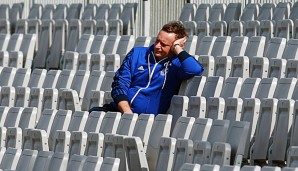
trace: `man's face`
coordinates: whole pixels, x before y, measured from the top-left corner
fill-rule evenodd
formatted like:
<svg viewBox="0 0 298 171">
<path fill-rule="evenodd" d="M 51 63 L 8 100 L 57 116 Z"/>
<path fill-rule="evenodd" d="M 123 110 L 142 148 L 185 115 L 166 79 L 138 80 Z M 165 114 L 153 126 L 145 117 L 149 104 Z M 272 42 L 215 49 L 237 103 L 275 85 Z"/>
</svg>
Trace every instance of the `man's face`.
<svg viewBox="0 0 298 171">
<path fill-rule="evenodd" d="M 176 34 L 174 33 L 168 33 L 166 32 L 161 30 L 157 36 L 156 40 L 154 44 L 154 54 L 156 58 L 160 60 L 161 59 L 168 57 L 173 57 L 174 55 L 174 54 L 171 49 L 172 46 L 174 41 L 176 40 Z"/>
</svg>

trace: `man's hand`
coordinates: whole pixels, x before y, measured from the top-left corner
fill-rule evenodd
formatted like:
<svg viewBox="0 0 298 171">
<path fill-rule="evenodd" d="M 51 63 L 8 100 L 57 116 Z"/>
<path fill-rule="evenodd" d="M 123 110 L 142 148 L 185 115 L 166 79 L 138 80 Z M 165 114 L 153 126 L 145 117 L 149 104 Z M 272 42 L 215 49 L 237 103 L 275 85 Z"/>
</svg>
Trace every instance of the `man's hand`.
<svg viewBox="0 0 298 171">
<path fill-rule="evenodd" d="M 188 37 L 184 37 L 179 39 L 178 39 L 174 41 L 172 47 L 171 47 L 173 52 L 177 55 L 182 51 L 183 51 L 183 49 L 185 45 L 187 38 Z"/>
<path fill-rule="evenodd" d="M 126 101 L 120 101 L 118 104 L 118 109 L 123 113 L 129 113 L 133 114 L 133 113 L 128 102 Z"/>
</svg>

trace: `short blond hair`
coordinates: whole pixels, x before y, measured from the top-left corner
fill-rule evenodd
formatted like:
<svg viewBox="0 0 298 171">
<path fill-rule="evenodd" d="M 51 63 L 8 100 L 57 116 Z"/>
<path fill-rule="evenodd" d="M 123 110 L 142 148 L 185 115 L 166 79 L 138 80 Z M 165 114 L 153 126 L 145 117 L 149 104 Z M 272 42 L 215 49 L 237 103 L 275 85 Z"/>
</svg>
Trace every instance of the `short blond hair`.
<svg viewBox="0 0 298 171">
<path fill-rule="evenodd" d="M 185 27 L 183 25 L 180 21 L 176 21 L 174 22 L 170 22 L 164 25 L 161 30 L 166 32 L 169 33 L 175 33 L 178 39 L 185 37 L 188 37 L 187 32 L 186 34 Z"/>
</svg>

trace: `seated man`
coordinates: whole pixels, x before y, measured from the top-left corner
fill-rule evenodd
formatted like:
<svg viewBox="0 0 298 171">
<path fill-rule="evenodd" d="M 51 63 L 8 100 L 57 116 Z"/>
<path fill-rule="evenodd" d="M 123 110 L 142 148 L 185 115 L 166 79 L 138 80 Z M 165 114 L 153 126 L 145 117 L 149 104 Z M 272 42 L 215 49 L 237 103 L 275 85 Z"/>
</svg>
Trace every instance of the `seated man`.
<svg viewBox="0 0 298 171">
<path fill-rule="evenodd" d="M 137 113 L 156 114 L 165 114 L 170 106 L 171 98 L 178 93 L 182 81 L 197 75 L 201 75 L 204 69 L 200 63 L 183 49 L 188 36 L 183 25 L 179 22 L 170 22 L 172 23 L 165 24 L 158 34 L 155 43 L 149 47 L 135 47 L 126 56 L 121 66 L 117 71 L 114 77 L 111 94 L 114 101 L 110 104 L 106 104 L 102 107 L 95 107 L 89 110 L 89 112 L 96 111 L 119 111 L 123 113 Z"/>
</svg>

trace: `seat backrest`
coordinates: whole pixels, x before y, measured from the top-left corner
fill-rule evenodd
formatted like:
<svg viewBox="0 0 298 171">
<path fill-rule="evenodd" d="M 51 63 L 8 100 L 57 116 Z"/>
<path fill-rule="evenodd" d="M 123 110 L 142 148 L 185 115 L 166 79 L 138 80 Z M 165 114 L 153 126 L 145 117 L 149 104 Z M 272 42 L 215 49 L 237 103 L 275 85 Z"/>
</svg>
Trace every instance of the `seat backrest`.
<svg viewBox="0 0 298 171">
<path fill-rule="evenodd" d="M 250 3 L 246 5 L 241 16 L 240 17 L 240 21 L 243 21 L 256 20 L 259 13 L 259 11 L 260 5 L 256 3 Z"/>
<path fill-rule="evenodd" d="M 8 43 L 7 50 L 8 51 L 19 51 L 21 46 L 22 41 L 24 36 L 23 34 L 18 34 L 14 33 L 16 34 L 12 34 Z"/>
<path fill-rule="evenodd" d="M 215 36 L 205 36 L 205 38 L 204 36 L 200 42 L 199 46 L 197 46 L 197 49 L 195 54 L 198 55 L 211 55 L 212 50 L 215 42 L 216 38 Z"/>
<path fill-rule="evenodd" d="M 30 19 L 38 19 L 40 18 L 42 14 L 42 10 L 43 8 L 42 4 L 40 4 L 34 3 L 31 8 L 30 7 L 29 13 L 27 18 Z"/>
<path fill-rule="evenodd" d="M 293 20 L 294 22 L 297 18 L 298 19 L 297 13 L 298 11 L 298 3 L 296 2 L 295 2 L 292 7 L 290 12 L 289 19 Z"/>
<path fill-rule="evenodd" d="M 96 10 L 96 13 L 94 17 L 95 20 L 106 20 L 108 17 L 109 11 L 111 7 L 111 4 L 100 4 Z"/>
<path fill-rule="evenodd" d="M 274 93 L 273 98 L 282 99 L 291 99 L 293 94 L 294 90 L 297 80 L 296 78 L 280 78 L 278 81 L 277 86 Z"/>
<path fill-rule="evenodd" d="M 256 98 L 262 99 L 265 98 L 272 98 L 274 94 L 277 84 L 277 80 L 279 79 L 276 78 L 262 78 L 262 79 L 258 87 L 256 94 Z"/>
<path fill-rule="evenodd" d="M 51 159 L 54 153 L 53 151 L 39 151 L 37 156 L 32 170 L 35 171 L 43 170 L 47 170 Z"/>
<path fill-rule="evenodd" d="M 86 20 L 93 19 L 95 15 L 97 7 L 97 4 L 90 4 L 88 3 L 84 8 L 84 10 L 81 17 L 82 20 Z"/>
<path fill-rule="evenodd" d="M 63 52 L 65 52 L 66 40 L 67 40 L 68 32 L 68 24 L 67 20 L 62 20 L 60 19 L 55 21 L 54 31 L 53 36 L 53 42 L 51 48 L 49 49 L 49 53 L 47 57 L 47 63 L 46 67 L 49 68 L 54 69 L 58 69 L 60 66 L 60 60 Z"/>
<path fill-rule="evenodd" d="M 179 21 L 192 21 L 194 18 L 197 7 L 197 4 L 193 3 L 188 3 L 184 4 L 184 5 L 182 9 L 179 17 Z"/>
<path fill-rule="evenodd" d="M 242 11 L 241 7 L 241 3 L 229 3 L 227 6 L 223 19 L 225 21 L 228 23 L 229 23 L 234 20 L 239 20 L 240 15 Z"/>
<path fill-rule="evenodd" d="M 68 110 L 58 110 L 53 120 L 50 132 L 48 132 L 49 138 L 49 149 L 52 149 L 54 142 L 54 136 L 56 131 L 58 130 L 62 130 L 66 131 L 68 129 L 71 119 L 72 115 L 72 111 Z"/>
<path fill-rule="evenodd" d="M 222 89 L 224 79 L 222 78 L 224 77 L 216 76 L 213 77 L 211 76 L 207 78 L 202 94 L 202 96 L 207 98 L 210 97 L 219 97 L 220 94 Z"/>
<path fill-rule="evenodd" d="M 210 11 L 210 15 L 209 16 L 208 21 L 212 22 L 215 21 L 221 21 L 223 19 L 226 8 L 226 4 L 222 3 L 215 3 L 212 7 Z"/>
<path fill-rule="evenodd" d="M 38 41 L 39 42 L 38 46 L 38 50 L 34 58 L 33 65 L 34 68 L 45 68 L 46 64 L 46 60 L 48 53 L 48 51 L 52 44 L 52 33 L 54 22 L 53 20 L 43 20 L 42 23 L 40 30 L 41 30 L 40 33 Z"/>
<path fill-rule="evenodd" d="M 246 78 L 243 82 L 239 95 L 240 98 L 254 98 L 256 94 L 257 90 L 261 80 L 260 78 Z"/>
<path fill-rule="evenodd" d="M 297 47 L 298 41 L 298 39 L 289 39 L 287 42 L 287 43 L 282 55 L 282 59 L 298 59 L 298 54 L 297 56 L 298 50 L 298 45 Z"/>
<path fill-rule="evenodd" d="M 88 156 L 84 163 L 82 170 L 98 170 L 100 169 L 103 162 L 103 158 L 102 157 L 94 156 Z"/>
<path fill-rule="evenodd" d="M 208 136 L 212 125 L 213 120 L 209 118 L 196 118 L 196 119 L 192 127 L 192 129 L 190 133 L 189 139 L 193 141 L 193 142 L 198 141 L 207 141 Z"/>
<path fill-rule="evenodd" d="M 108 20 L 115 19 L 119 19 L 124 7 L 124 5 L 120 3 L 115 3 L 113 4 L 112 4 L 110 9 L 109 12 L 108 16 Z"/>
<path fill-rule="evenodd" d="M 10 169 L 15 170 L 20 157 L 22 152 L 22 149 L 18 149 L 9 147 L 10 148 L 7 148 L 2 159 L 2 160 L 0 164 L 0 168 L 5 169 L 3 168 L 7 169 Z"/>
<path fill-rule="evenodd" d="M 207 141 L 211 143 L 211 145 L 215 142 L 225 142 L 227 137 L 228 131 L 230 125 L 230 121 L 228 120 L 213 120 L 211 128 L 208 136 Z"/>
<path fill-rule="evenodd" d="M 198 4 L 198 7 L 196 11 L 195 16 L 193 20 L 196 21 L 207 21 L 209 17 L 211 6 L 211 4 L 207 3 L 202 3 Z"/>
<path fill-rule="evenodd" d="M 116 132 L 116 134 L 121 135 L 126 135 L 131 136 L 133 132 L 135 126 L 138 118 L 138 115 L 136 114 L 132 114 L 124 113 L 121 117 L 121 118 L 118 125 Z"/>
<path fill-rule="evenodd" d="M 119 124 L 121 117 L 121 113 L 119 112 L 107 112 L 104 117 L 100 128 L 99 132 L 104 134 L 109 133 L 116 133 L 117 128 Z"/>
<path fill-rule="evenodd" d="M 97 35 L 95 36 L 90 49 L 90 53 L 102 53 L 107 39 L 109 37 L 105 35 Z"/>
<path fill-rule="evenodd" d="M 171 127 L 172 119 L 172 115 L 170 115 L 158 114 L 155 118 L 150 134 L 148 142 L 147 150 L 146 154 L 148 163 L 150 170 L 152 167 L 152 169 L 156 167 L 158 152 L 159 148 L 159 144 L 161 137 L 166 137 L 170 136 Z"/>
<path fill-rule="evenodd" d="M 39 151 L 35 150 L 24 149 L 22 152 L 16 168 L 18 170 L 23 170 L 21 169 L 28 170 L 32 170 L 38 154 L 38 152 Z"/>
<path fill-rule="evenodd" d="M 243 79 L 240 77 L 229 77 L 225 79 L 223 87 L 221 92 L 220 97 L 226 98 L 231 97 L 238 97 L 241 90 L 241 86 L 243 82 Z"/>
<path fill-rule="evenodd" d="M 21 116 L 24 109 L 23 107 L 10 107 L 9 112 L 8 110 L 7 116 L 6 118 L 3 126 L 6 127 L 18 127 Z"/>
<path fill-rule="evenodd" d="M 81 20 L 71 20 L 70 22 L 69 20 L 68 34 L 68 38 L 66 44 L 66 49 L 64 50 L 69 51 L 75 51 L 77 44 L 81 36 L 82 32 L 81 30 L 82 26 L 81 27 L 82 23 L 79 21 Z"/>
<path fill-rule="evenodd" d="M 55 89 L 56 87 L 59 91 L 60 88 L 70 88 L 73 80 L 74 79 L 75 71 L 73 70 L 62 70 L 58 78 L 57 83 Z"/>
<path fill-rule="evenodd" d="M 228 52 L 227 55 L 232 57 L 235 56 L 243 56 L 245 52 L 248 42 L 249 38 L 245 36 L 236 36 L 232 38 L 232 41 Z"/>
<path fill-rule="evenodd" d="M 56 7 L 56 5 L 52 4 L 46 4 L 43 9 L 43 11 L 41 17 L 42 20 L 47 19 L 52 19 L 53 17 L 53 13 Z"/>
<path fill-rule="evenodd" d="M 65 169 L 67 169 L 67 165 L 69 158 L 69 154 L 67 153 L 58 152 L 54 152 L 54 154 L 52 156 L 48 166 L 48 171 L 67 170 Z"/>
<path fill-rule="evenodd" d="M 53 12 L 53 18 L 54 20 L 61 19 L 65 19 L 68 7 L 68 5 L 66 4 L 57 4 L 55 10 Z"/>
<path fill-rule="evenodd" d="M 259 35 L 260 23 L 260 21 L 254 20 L 250 21 L 245 22 L 244 29 L 244 36 L 250 37 Z"/>
<path fill-rule="evenodd" d="M 87 156 L 74 154 L 72 155 L 71 155 L 67 165 L 67 171 L 77 170 L 81 170 L 83 166 L 85 161 L 87 158 Z"/>
<path fill-rule="evenodd" d="M 265 46 L 265 44 L 266 38 L 262 36 L 252 36 L 254 37 L 250 37 L 249 40 L 245 53 L 245 56 L 248 56 L 250 58 L 254 56 L 262 56 L 264 52 Z"/>
<path fill-rule="evenodd" d="M 229 36 L 219 36 L 221 37 L 217 37 L 214 43 L 212 50 L 211 55 L 215 57 L 220 56 L 226 56 L 228 52 L 231 42 L 231 37 Z"/>
<path fill-rule="evenodd" d="M 291 8 L 291 3 L 287 2 L 280 2 L 276 5 L 273 15 L 272 20 L 278 21 L 279 20 L 288 19 L 290 14 Z"/>
<path fill-rule="evenodd" d="M 270 59 L 273 58 L 280 58 L 282 57 L 282 53 L 283 53 L 286 46 L 286 44 L 287 40 L 284 38 L 274 37 L 269 40 L 268 45 L 264 52 L 264 57 L 266 57 Z"/>
<path fill-rule="evenodd" d="M 195 121 L 195 118 L 191 117 L 182 116 L 180 117 L 179 118 L 175 124 L 174 128 L 171 134 L 171 138 L 172 137 L 177 139 L 178 138 L 188 139 L 193 125 Z"/>
<path fill-rule="evenodd" d="M 273 15 L 273 11 L 274 11 L 276 5 L 274 4 L 276 3 L 263 3 L 263 4 L 260 9 L 259 16 L 258 14 L 257 20 L 261 21 L 262 20 L 272 20 Z"/>
<path fill-rule="evenodd" d="M 80 19 L 82 11 L 81 12 L 82 4 L 80 3 L 71 3 L 69 7 L 67 12 L 66 19 L 69 21 L 73 19 Z"/>
</svg>

